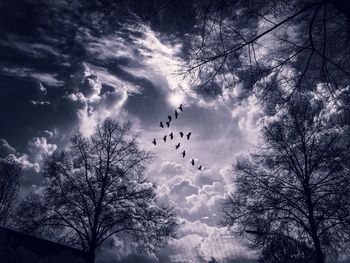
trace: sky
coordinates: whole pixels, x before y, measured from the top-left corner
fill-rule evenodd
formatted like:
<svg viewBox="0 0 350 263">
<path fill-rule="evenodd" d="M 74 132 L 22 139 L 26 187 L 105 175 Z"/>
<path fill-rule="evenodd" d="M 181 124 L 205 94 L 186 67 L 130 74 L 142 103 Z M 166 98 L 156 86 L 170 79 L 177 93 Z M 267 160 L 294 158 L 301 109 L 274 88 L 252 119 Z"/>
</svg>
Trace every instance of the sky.
<svg viewBox="0 0 350 263">
<path fill-rule="evenodd" d="M 12 153 L 24 168 L 21 195 L 38 189 L 42 181 L 41 173 L 43 157 L 67 146 L 72 132 L 78 128 L 85 136 L 89 136 L 98 122 L 108 117 L 122 121 L 131 121 L 135 130 L 141 133 L 140 146 L 155 153 L 158 157 L 150 164 L 147 174 L 149 180 L 156 183 L 159 202 L 171 205 L 175 207 L 181 223 L 177 239 L 154 255 L 139 255 L 116 237 L 114 248 L 105 250 L 99 258 L 99 262 L 112 262 L 115 256 L 122 262 L 207 262 L 212 256 L 221 262 L 253 256 L 219 224 L 221 203 L 226 193 L 234 190 L 232 166 L 237 160 L 244 158 L 259 138 L 258 121 L 261 112 L 253 96 L 243 103 L 238 100 L 239 88 L 233 88 L 215 100 L 205 100 L 192 91 L 189 79 L 181 73 L 185 65 L 186 37 L 195 23 L 190 17 L 192 10 L 184 9 L 184 19 L 178 18 L 180 31 L 174 32 L 173 27 L 165 18 L 148 25 L 137 25 L 128 21 L 116 22 L 106 29 L 101 26 L 97 10 L 80 1 L 11 1 L 5 0 L 0 2 L 0 159 Z M 159 121 L 165 122 L 169 114 L 173 115 L 180 103 L 184 108 L 168 129 L 159 127 Z M 173 141 L 164 143 L 161 138 L 171 132 L 175 135 Z M 192 134 L 190 140 L 180 138 L 179 131 Z M 192 167 L 189 161 L 195 158 L 196 166 Z M 155 137 L 158 143 L 156 147 L 151 143 Z M 182 146 L 176 151 L 175 146 L 179 141 Z M 181 151 L 186 150 L 186 157 L 182 158 Z M 197 169 L 198 165 L 202 165 L 202 172 Z"/>
</svg>

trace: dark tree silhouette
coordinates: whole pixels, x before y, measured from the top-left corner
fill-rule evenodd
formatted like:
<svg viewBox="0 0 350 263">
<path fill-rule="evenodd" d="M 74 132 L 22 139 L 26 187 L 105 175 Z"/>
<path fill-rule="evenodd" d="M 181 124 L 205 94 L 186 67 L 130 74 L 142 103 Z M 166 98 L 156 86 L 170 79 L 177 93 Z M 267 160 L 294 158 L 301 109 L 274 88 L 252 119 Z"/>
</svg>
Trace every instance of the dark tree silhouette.
<svg viewBox="0 0 350 263">
<path fill-rule="evenodd" d="M 13 218 L 14 220 L 13 224 L 11 225 L 14 229 L 29 233 L 39 237 L 45 238 L 64 243 L 65 240 L 63 240 L 55 233 L 59 231 L 64 229 L 61 227 L 56 222 L 52 225 L 48 222 L 52 219 L 48 217 L 49 206 L 50 204 L 45 200 L 46 196 L 42 194 L 34 193 L 29 193 L 25 198 L 20 201 L 16 210 L 15 210 Z"/>
<path fill-rule="evenodd" d="M 207 262 L 210 263 L 218 263 L 218 262 L 214 257 L 210 257 L 212 258 Z"/>
<path fill-rule="evenodd" d="M 326 255 L 335 255 L 349 245 L 350 223 L 350 208 L 349 159 L 350 155 L 348 126 L 340 123 L 343 105 L 336 106 L 331 99 L 326 100 L 318 98 L 314 93 L 304 92 L 293 96 L 282 111 L 270 121 L 266 121 L 263 130 L 263 138 L 264 142 L 249 159 L 236 165 L 236 191 L 228 196 L 224 205 L 224 216 L 223 223 L 228 226 L 236 233 L 243 234 L 248 246 L 252 248 L 267 248 L 271 235 L 280 236 L 306 244 L 315 252 L 313 257 L 316 263 L 323 263 Z M 248 229 L 251 233 L 244 233 Z"/>
<path fill-rule="evenodd" d="M 211 97 L 222 95 L 224 89 L 235 89 L 240 96 L 244 97 L 254 92 L 262 101 L 283 103 L 298 90 L 305 89 L 316 90 L 318 84 L 326 85 L 330 92 L 336 97 L 336 90 L 349 82 L 350 72 L 349 24 L 350 10 L 345 0 L 321 0 L 311 1 L 301 0 L 283 1 L 277 0 L 267 1 L 263 0 L 233 1 L 228 0 L 214 1 L 197 1 L 197 20 L 199 24 L 197 32 L 192 40 L 192 50 L 187 71 L 193 79 L 194 89 L 204 96 Z"/>
<path fill-rule="evenodd" d="M 125 233 L 130 235 L 142 251 L 152 251 L 163 245 L 170 239 L 174 238 L 177 225 L 177 220 L 172 208 L 156 205 L 155 186 L 145 179 L 144 174 L 147 164 L 152 158 L 152 154 L 146 151 L 140 150 L 137 141 L 137 135 L 131 131 L 131 125 L 127 123 L 122 125 L 112 119 L 108 119 L 98 126 L 91 138 L 85 138 L 78 132 L 72 139 L 69 151 L 56 152 L 46 160 L 45 170 L 44 174 L 46 181 L 42 194 L 29 196 L 20 207 L 18 225 L 20 229 L 34 233 L 54 233 L 61 242 L 80 248 L 87 252 L 89 256 L 89 262 L 94 262 L 96 252 L 111 236 Z"/>
<path fill-rule="evenodd" d="M 258 261 L 262 263 L 310 263 L 314 262 L 313 256 L 314 252 L 313 250 L 309 248 L 306 244 L 298 242 L 298 241 L 287 238 L 277 235 L 272 235 L 267 238 L 266 246 L 262 249 L 261 254 Z"/>
<path fill-rule="evenodd" d="M 0 225 L 6 225 L 11 214 L 13 208 L 17 200 L 18 194 L 20 187 L 19 181 L 22 174 L 22 169 L 18 163 L 16 163 L 15 159 L 11 157 L 8 157 L 4 159 L 0 159 Z"/>
</svg>

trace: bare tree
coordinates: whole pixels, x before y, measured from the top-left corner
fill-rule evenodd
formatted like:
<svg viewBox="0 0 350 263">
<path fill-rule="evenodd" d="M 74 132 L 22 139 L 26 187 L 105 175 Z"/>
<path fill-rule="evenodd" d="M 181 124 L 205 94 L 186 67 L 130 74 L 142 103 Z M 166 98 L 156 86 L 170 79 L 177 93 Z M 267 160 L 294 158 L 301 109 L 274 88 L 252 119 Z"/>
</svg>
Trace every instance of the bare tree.
<svg viewBox="0 0 350 263">
<path fill-rule="evenodd" d="M 326 256 L 336 255 L 340 251 L 349 245 L 350 223 L 350 204 L 349 161 L 350 154 L 348 125 L 338 124 L 340 109 L 334 103 L 318 98 L 312 92 L 305 92 L 294 95 L 280 114 L 271 121 L 266 121 L 263 131 L 263 138 L 264 142 L 249 159 L 236 165 L 236 191 L 228 196 L 224 205 L 224 216 L 223 223 L 231 228 L 231 230 L 242 235 L 250 248 L 265 248 L 269 243 L 272 236 L 280 236 L 308 246 L 315 252 L 314 257 L 315 262 L 320 263 L 324 262 Z"/>
<path fill-rule="evenodd" d="M 29 196 L 23 204 L 20 213 L 22 219 L 17 220 L 20 229 L 36 233 L 55 233 L 62 242 L 82 249 L 88 253 L 89 262 L 94 262 L 96 251 L 108 240 L 114 235 L 129 234 L 139 246 L 141 250 L 154 250 L 163 245 L 170 239 L 174 238 L 177 225 L 177 220 L 172 208 L 156 205 L 155 186 L 146 180 L 144 174 L 147 164 L 152 158 L 152 154 L 146 151 L 140 150 L 137 141 L 137 135 L 132 132 L 130 122 L 122 125 L 115 121 L 108 119 L 98 126 L 91 138 L 84 138 L 79 132 L 73 137 L 69 151 L 55 153 L 46 160 L 45 170 L 44 174 L 46 181 L 42 194 Z"/>
<path fill-rule="evenodd" d="M 314 251 L 304 243 L 298 242 L 297 240 L 293 240 L 285 237 L 281 235 L 268 235 L 268 240 L 266 244 L 262 250 L 259 258 L 259 262 L 264 263 L 310 263 L 314 262 L 313 254 L 314 256 Z M 256 234 L 265 234 L 263 233 L 253 233 Z"/>
<path fill-rule="evenodd" d="M 243 98 L 253 91 L 262 101 L 276 103 L 284 103 L 295 91 L 304 89 L 315 90 L 319 83 L 324 83 L 336 98 L 335 90 L 349 82 L 350 71 L 349 26 L 350 11 L 344 0 L 322 0 L 310 1 L 302 0 L 282 1 L 278 0 L 266 1 L 253 0 L 241 1 L 222 0 L 218 1 L 206 0 L 208 1 L 195 1 L 196 5 L 198 28 L 191 41 L 192 49 L 190 53 L 187 71 L 192 78 L 195 90 L 204 96 L 215 97 L 221 94 L 226 89 L 234 89 L 241 90 L 240 94 Z"/>
<path fill-rule="evenodd" d="M 22 174 L 22 170 L 19 164 L 15 162 L 15 159 L 11 157 L 8 157 L 4 159 L 0 159 L 0 225 L 6 225 L 11 214 L 13 208 L 17 200 L 18 195 L 20 187 L 19 181 Z"/>
</svg>

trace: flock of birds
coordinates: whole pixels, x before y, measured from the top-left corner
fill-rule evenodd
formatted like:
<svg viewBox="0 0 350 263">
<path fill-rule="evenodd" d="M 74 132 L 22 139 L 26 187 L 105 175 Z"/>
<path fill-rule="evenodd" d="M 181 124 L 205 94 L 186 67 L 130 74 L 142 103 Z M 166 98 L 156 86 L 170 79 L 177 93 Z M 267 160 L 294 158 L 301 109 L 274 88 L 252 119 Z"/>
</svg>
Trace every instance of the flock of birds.
<svg viewBox="0 0 350 263">
<path fill-rule="evenodd" d="M 164 125 L 163 121 L 161 121 L 159 126 L 162 128 L 166 128 L 165 127 L 169 128 L 172 120 L 173 120 L 173 117 L 170 115 L 168 115 L 167 120 Z M 183 106 L 181 103 L 180 105 L 175 111 L 174 115 L 175 119 L 177 119 L 179 115 L 179 111 L 180 112 L 183 112 Z M 172 140 L 174 139 L 174 134 L 172 131 L 169 135 L 167 134 L 162 138 L 165 144 L 167 142 L 167 138 L 171 138 L 169 139 Z M 190 132 L 186 134 L 181 131 L 180 133 L 179 131 L 180 138 L 182 138 L 185 136 L 189 141 L 192 133 Z M 177 150 L 180 148 L 181 144 L 179 141 L 175 146 L 175 150 Z M 185 158 L 186 154 L 186 152 L 184 149 L 181 153 L 183 158 Z M 190 162 L 192 166 L 195 166 L 195 161 L 193 158 Z M 155 137 L 152 142 L 155 146 L 157 145 L 157 141 Z M 198 167 L 198 170 L 202 171 L 202 167 L 200 164 Z"/>
</svg>

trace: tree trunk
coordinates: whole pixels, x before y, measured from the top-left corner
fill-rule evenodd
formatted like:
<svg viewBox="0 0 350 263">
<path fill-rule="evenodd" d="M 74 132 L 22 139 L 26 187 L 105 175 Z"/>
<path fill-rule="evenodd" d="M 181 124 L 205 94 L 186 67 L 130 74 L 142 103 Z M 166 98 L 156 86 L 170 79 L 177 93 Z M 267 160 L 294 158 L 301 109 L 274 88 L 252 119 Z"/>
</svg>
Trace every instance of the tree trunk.
<svg viewBox="0 0 350 263">
<path fill-rule="evenodd" d="M 307 179 L 307 182 L 304 187 L 305 191 L 306 199 L 306 204 L 308 208 L 308 220 L 310 225 L 311 235 L 312 240 L 313 240 L 315 252 L 315 257 L 316 263 L 325 263 L 325 258 L 321 247 L 320 238 L 319 240 L 317 225 L 315 220 L 314 211 L 314 205 L 312 201 L 312 195 L 310 190 L 309 179 Z"/>
<path fill-rule="evenodd" d="M 89 250 L 87 254 L 87 262 L 90 263 L 94 263 L 95 261 L 95 249 L 93 248 L 89 248 Z"/>
<path fill-rule="evenodd" d="M 309 220 L 311 231 L 311 236 L 314 244 L 315 254 L 316 263 L 324 263 L 325 261 L 324 255 L 322 250 L 320 241 L 314 217 L 313 210 L 312 208 L 311 210 L 308 210 L 311 212 L 309 216 Z"/>
<path fill-rule="evenodd" d="M 324 263 L 325 261 L 324 255 L 320 244 L 320 243 L 318 236 L 315 240 L 314 238 L 314 241 L 315 255 L 316 253 L 315 258 L 317 263 Z"/>
<path fill-rule="evenodd" d="M 309 215 L 309 220 L 311 231 L 311 236 L 314 244 L 315 254 L 316 263 L 324 263 L 325 261 L 324 255 L 321 247 L 321 243 L 319 238 L 316 224 L 313 211 L 312 205 L 311 204 L 311 209 L 309 209 L 310 214 Z"/>
</svg>

